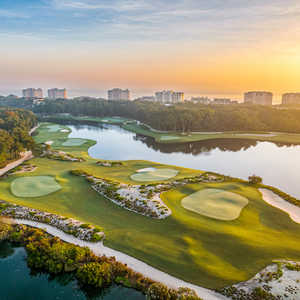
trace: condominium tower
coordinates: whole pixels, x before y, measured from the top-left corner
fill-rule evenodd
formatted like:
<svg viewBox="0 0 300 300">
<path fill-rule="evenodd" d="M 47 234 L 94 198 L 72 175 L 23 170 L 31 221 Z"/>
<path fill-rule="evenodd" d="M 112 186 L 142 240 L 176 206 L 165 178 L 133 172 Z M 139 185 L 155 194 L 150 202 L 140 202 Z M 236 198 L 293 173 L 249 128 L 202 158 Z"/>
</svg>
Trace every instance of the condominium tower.
<svg viewBox="0 0 300 300">
<path fill-rule="evenodd" d="M 244 103 L 254 104 L 267 105 L 272 105 L 273 95 L 273 94 L 269 92 L 259 91 L 251 91 L 253 92 L 248 92 L 244 94 Z"/>
<path fill-rule="evenodd" d="M 175 92 L 171 90 L 165 91 L 166 90 L 158 92 L 155 93 L 156 101 L 164 103 L 176 103 L 183 102 L 184 100 L 184 93 L 182 92 Z"/>
<path fill-rule="evenodd" d="M 282 104 L 300 104 L 300 93 L 286 93 L 282 95 Z"/>
<path fill-rule="evenodd" d="M 53 89 L 49 89 L 48 92 L 48 98 L 52 100 L 59 99 L 66 99 L 67 97 L 67 93 L 66 89 L 62 89 L 54 88 Z"/>
<path fill-rule="evenodd" d="M 130 100 L 130 91 L 128 89 L 124 90 L 118 88 L 114 88 L 114 89 L 108 91 L 108 100 Z"/>
<path fill-rule="evenodd" d="M 38 89 L 32 88 L 26 88 L 28 89 L 23 89 L 22 93 L 24 98 L 28 99 L 39 98 L 43 98 L 43 92 L 41 88 L 36 88 Z"/>
</svg>

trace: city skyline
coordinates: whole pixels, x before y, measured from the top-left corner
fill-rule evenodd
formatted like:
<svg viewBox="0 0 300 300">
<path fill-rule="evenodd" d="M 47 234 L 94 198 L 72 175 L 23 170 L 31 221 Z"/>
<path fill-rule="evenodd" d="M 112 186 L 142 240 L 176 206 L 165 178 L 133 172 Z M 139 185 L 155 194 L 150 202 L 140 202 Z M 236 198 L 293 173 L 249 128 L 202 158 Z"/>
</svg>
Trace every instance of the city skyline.
<svg viewBox="0 0 300 300">
<path fill-rule="evenodd" d="M 6 60 L 0 60 L 0 69 L 5 71 L 0 76 L 0 94 L 19 93 L 19 90 L 27 86 L 40 86 L 46 89 L 52 86 L 66 86 L 70 92 L 70 97 L 84 95 L 104 97 L 109 87 L 118 86 L 131 89 L 134 97 L 146 95 L 153 91 L 165 89 L 184 90 L 187 97 L 205 95 L 212 97 L 226 97 L 242 100 L 244 91 L 253 90 L 268 90 L 274 92 L 274 102 L 280 101 L 282 93 L 299 92 L 300 64 L 299 26 L 300 5 L 298 1 L 291 0 L 259 1 L 255 0 L 250 3 L 241 3 L 234 0 L 225 1 L 177 0 L 173 1 L 79 0 L 25 0 L 13 1 L 3 0 L 0 7 L 0 29 L 1 46 L 0 53 Z"/>
</svg>

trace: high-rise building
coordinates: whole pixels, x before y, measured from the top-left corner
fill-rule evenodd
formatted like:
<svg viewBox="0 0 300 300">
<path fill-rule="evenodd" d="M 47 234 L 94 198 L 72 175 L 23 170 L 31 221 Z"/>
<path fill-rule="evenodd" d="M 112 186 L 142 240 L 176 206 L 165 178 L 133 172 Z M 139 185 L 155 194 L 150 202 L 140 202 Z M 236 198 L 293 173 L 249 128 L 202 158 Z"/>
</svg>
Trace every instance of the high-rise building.
<svg viewBox="0 0 300 300">
<path fill-rule="evenodd" d="M 183 102 L 184 100 L 184 93 L 182 92 L 175 92 L 171 90 L 166 90 L 158 92 L 155 93 L 156 101 L 163 103 L 176 103 Z"/>
<path fill-rule="evenodd" d="M 267 105 L 272 105 L 273 95 L 271 92 L 257 91 L 251 91 L 253 92 L 248 92 L 244 94 L 244 103 L 254 104 Z"/>
<path fill-rule="evenodd" d="M 191 100 L 193 103 L 197 103 L 207 105 L 211 103 L 211 99 L 210 99 L 207 97 L 192 97 Z"/>
<path fill-rule="evenodd" d="M 282 95 L 282 104 L 300 104 L 300 93 L 286 93 Z"/>
<path fill-rule="evenodd" d="M 128 89 L 124 90 L 118 88 L 114 88 L 114 89 L 108 91 L 108 100 L 125 100 L 129 101 L 130 99 L 130 91 Z"/>
<path fill-rule="evenodd" d="M 24 98 L 28 99 L 39 98 L 43 98 L 43 92 L 41 88 L 36 88 L 38 89 L 32 88 L 26 88 L 28 89 L 23 89 L 22 93 Z"/>
<path fill-rule="evenodd" d="M 52 88 L 54 89 L 49 89 L 48 92 L 48 98 L 52 100 L 59 99 L 66 99 L 67 97 L 67 92 L 65 88 L 64 89 Z"/>
</svg>

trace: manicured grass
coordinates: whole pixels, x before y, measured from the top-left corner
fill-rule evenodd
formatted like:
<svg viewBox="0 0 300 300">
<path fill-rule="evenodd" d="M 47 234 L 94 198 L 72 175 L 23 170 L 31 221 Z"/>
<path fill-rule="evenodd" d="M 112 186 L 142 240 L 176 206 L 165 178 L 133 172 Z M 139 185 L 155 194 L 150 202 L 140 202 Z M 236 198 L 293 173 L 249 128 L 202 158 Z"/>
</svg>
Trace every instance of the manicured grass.
<svg viewBox="0 0 300 300">
<path fill-rule="evenodd" d="M 28 177 L 21 177 L 14 180 L 11 184 L 11 190 L 13 194 L 17 197 L 32 198 L 45 196 L 55 192 L 61 189 L 61 186 L 56 182 L 54 177 L 48 176 L 30 176 Z"/>
<path fill-rule="evenodd" d="M 55 125 L 57 124 L 53 125 L 48 125 L 47 127 L 50 133 L 51 132 L 56 132 L 62 129 L 63 128 L 59 125 Z"/>
<path fill-rule="evenodd" d="M 182 206 L 186 209 L 205 216 L 220 220 L 229 221 L 234 220 L 238 218 L 243 208 L 248 204 L 248 200 L 240 195 L 230 192 L 218 189 L 204 189 L 190 195 L 184 198 L 181 202 Z"/>
<path fill-rule="evenodd" d="M 72 138 L 62 143 L 62 146 L 72 147 L 76 146 L 80 146 L 87 142 L 88 142 L 88 140 L 77 138 Z"/>
<path fill-rule="evenodd" d="M 197 133 L 181 134 L 177 132 L 169 132 L 153 131 L 146 127 L 133 122 L 121 125 L 124 129 L 140 134 L 154 138 L 156 142 L 163 143 L 181 143 L 202 141 L 216 139 L 248 139 L 260 141 L 265 141 L 287 143 L 300 144 L 300 134 L 285 133 L 251 132 L 229 132 L 217 133 L 209 132 Z"/>
<path fill-rule="evenodd" d="M 233 182 L 192 184 L 163 193 L 162 199 L 172 212 L 171 216 L 163 220 L 157 220 L 145 217 L 123 209 L 96 193 L 84 178 L 71 175 L 69 170 L 76 169 L 81 169 L 89 174 L 126 183 L 137 184 L 129 177 L 134 173 L 143 168 L 169 168 L 179 171 L 175 179 L 198 175 L 199 171 L 171 166 L 167 166 L 145 161 L 125 161 L 121 166 L 105 167 L 98 166 L 95 160 L 90 158 L 86 153 L 87 145 L 69 147 L 71 153 L 77 156 L 82 155 L 87 161 L 81 163 L 75 162 L 66 162 L 41 158 L 34 159 L 31 163 L 39 167 L 31 174 L 37 176 L 54 176 L 63 189 L 52 194 L 37 198 L 18 198 L 11 193 L 10 186 L 15 179 L 24 177 L 26 174 L 13 175 L 0 180 L 1 199 L 15 203 L 74 218 L 84 222 L 103 227 L 106 235 L 105 245 L 121 251 L 138 258 L 151 265 L 183 279 L 206 287 L 213 288 L 223 287 L 239 281 L 247 280 L 275 259 L 281 259 L 300 260 L 299 242 L 300 238 L 300 225 L 292 221 L 287 214 L 267 204 L 263 201 L 259 192 L 256 188 L 245 183 Z M 228 191 L 242 196 L 248 199 L 249 203 L 242 211 L 238 219 L 231 221 L 223 221 L 197 214 L 182 207 L 181 203 L 184 198 L 197 192 L 208 188 Z M 43 140 L 56 140 L 53 135 L 65 133 L 51 133 L 41 128 L 36 139 Z M 68 134 L 57 138 L 66 140 Z"/>
<path fill-rule="evenodd" d="M 156 169 L 149 171 L 134 173 L 136 174 L 131 175 L 131 179 L 134 181 L 143 182 L 151 182 L 162 181 L 167 180 L 174 177 L 178 174 L 178 170 L 161 168 L 160 169 Z"/>
</svg>

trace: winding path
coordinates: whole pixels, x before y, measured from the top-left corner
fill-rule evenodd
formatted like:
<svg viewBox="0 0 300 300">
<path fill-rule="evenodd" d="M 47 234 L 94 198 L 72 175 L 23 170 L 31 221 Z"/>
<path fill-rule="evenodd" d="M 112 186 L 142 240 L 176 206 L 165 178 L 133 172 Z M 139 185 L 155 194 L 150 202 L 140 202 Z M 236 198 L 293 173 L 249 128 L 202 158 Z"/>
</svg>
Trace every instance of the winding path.
<svg viewBox="0 0 300 300">
<path fill-rule="evenodd" d="M 189 283 L 172 276 L 153 267 L 135 258 L 118 251 L 112 249 L 104 246 L 102 242 L 94 243 L 81 240 L 71 235 L 69 235 L 58 229 L 50 225 L 32 221 L 20 219 L 15 219 L 14 221 L 19 224 L 29 225 L 33 227 L 42 229 L 54 236 L 58 237 L 62 240 L 66 242 L 71 243 L 83 247 L 87 247 L 93 251 L 95 255 L 101 256 L 104 255 L 110 257 L 115 257 L 117 261 L 127 264 L 127 266 L 135 271 L 140 273 L 147 277 L 152 279 L 152 280 L 160 282 L 172 288 L 187 287 L 191 289 L 195 290 L 199 297 L 205 300 L 217 300 L 228 299 L 228 298 L 211 290 Z"/>
</svg>

